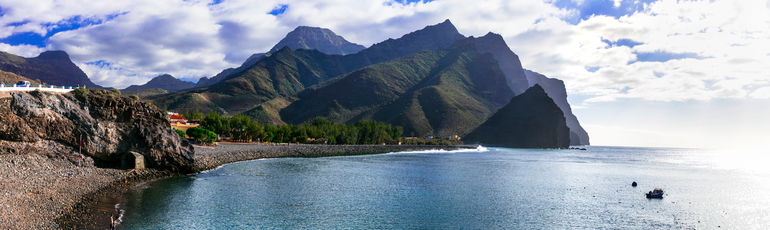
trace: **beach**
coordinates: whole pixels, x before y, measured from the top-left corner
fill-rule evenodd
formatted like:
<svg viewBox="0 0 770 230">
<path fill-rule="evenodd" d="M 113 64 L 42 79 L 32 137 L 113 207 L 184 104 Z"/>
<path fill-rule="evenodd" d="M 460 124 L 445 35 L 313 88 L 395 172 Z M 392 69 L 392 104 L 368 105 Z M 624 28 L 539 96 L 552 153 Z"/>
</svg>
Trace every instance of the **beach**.
<svg viewBox="0 0 770 230">
<path fill-rule="evenodd" d="M 34 154 L 24 154 L 2 153 L 0 157 L 0 228 L 26 229 L 88 227 L 89 228 L 108 227 L 111 210 L 104 207 L 104 203 L 110 201 L 132 187 L 149 181 L 179 175 L 168 172 L 152 169 L 131 170 L 99 168 L 85 164 L 80 168 L 69 160 Z M 393 145 L 326 145 L 282 144 L 270 145 L 229 143 L 216 146 L 195 146 L 195 155 L 196 167 L 200 170 L 211 169 L 227 163 L 264 158 L 289 157 L 312 157 L 365 154 L 418 150 L 463 148 L 459 146 L 415 146 Z"/>
</svg>

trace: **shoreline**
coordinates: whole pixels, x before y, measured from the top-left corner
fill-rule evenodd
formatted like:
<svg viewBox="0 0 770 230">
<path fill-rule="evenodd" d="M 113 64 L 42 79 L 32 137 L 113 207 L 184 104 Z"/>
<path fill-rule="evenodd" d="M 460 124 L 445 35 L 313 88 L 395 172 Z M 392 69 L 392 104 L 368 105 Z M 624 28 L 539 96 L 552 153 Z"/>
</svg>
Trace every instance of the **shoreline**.
<svg viewBox="0 0 770 230">
<path fill-rule="evenodd" d="M 153 181 L 179 176 L 190 176 L 228 164 L 238 162 L 268 158 L 307 157 L 321 157 L 378 154 L 383 153 L 442 149 L 448 150 L 469 149 L 474 147 L 461 145 L 451 146 L 417 145 L 323 145 L 301 144 L 257 144 L 235 143 L 221 143 L 217 146 L 195 146 L 195 161 L 197 172 L 185 175 L 151 169 L 137 170 L 121 170 L 107 183 L 95 186 L 99 188 L 81 192 L 80 199 L 68 206 L 62 206 L 60 211 L 54 218 L 44 219 L 45 214 L 31 220 L 34 224 L 22 224 L 23 227 L 46 228 L 109 228 L 110 213 L 114 210 L 113 205 L 123 198 L 124 194 L 131 189 Z"/>
</svg>

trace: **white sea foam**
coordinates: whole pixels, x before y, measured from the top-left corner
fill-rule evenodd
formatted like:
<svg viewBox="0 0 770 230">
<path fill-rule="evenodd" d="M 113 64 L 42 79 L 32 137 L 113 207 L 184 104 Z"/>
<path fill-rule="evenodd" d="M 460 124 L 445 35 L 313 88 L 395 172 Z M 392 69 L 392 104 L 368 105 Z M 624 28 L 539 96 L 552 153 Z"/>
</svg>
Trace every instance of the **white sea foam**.
<svg viewBox="0 0 770 230">
<path fill-rule="evenodd" d="M 390 154 L 404 154 L 425 153 L 448 153 L 469 152 L 486 152 L 490 151 L 489 149 L 483 146 L 479 145 L 474 149 L 458 149 L 454 150 L 436 149 L 425 150 L 413 151 L 407 151 L 399 152 L 387 153 Z"/>
<path fill-rule="evenodd" d="M 120 203 L 116 203 L 114 206 L 115 210 L 116 210 L 118 215 L 116 219 L 113 220 L 113 224 L 116 226 L 120 224 L 123 220 L 122 219 L 124 215 L 125 211 L 125 210 L 120 208 Z"/>
</svg>

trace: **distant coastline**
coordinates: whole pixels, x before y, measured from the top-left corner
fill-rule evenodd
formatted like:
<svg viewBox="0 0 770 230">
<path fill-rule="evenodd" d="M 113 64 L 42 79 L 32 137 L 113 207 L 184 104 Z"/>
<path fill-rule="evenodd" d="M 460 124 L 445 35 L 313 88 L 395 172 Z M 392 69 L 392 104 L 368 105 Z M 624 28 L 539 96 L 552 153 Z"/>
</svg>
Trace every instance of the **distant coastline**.
<svg viewBox="0 0 770 230">
<path fill-rule="evenodd" d="M 474 147 L 468 146 L 399 145 L 323 145 L 301 144 L 252 144 L 222 143 L 217 146 L 195 146 L 195 164 L 199 172 L 215 168 L 226 164 L 243 161 L 267 158 L 298 157 L 317 157 L 371 154 L 438 149 L 451 150 Z M 108 227 L 110 215 L 110 207 L 119 200 L 121 195 L 130 189 L 147 182 L 170 177 L 183 175 L 150 169 L 141 170 L 124 170 L 120 173 L 111 174 L 112 181 L 97 181 L 92 185 L 100 188 L 79 192 L 80 200 L 72 204 L 59 207 L 62 211 L 54 219 L 47 219 L 49 213 L 40 213 L 27 219 L 29 223 L 21 223 L 21 226 L 33 227 L 76 228 L 101 228 Z M 73 184 L 71 189 L 77 190 L 78 184 Z M 104 175 L 88 174 L 94 177 Z M 42 199 L 34 199 L 30 201 L 36 202 Z"/>
</svg>

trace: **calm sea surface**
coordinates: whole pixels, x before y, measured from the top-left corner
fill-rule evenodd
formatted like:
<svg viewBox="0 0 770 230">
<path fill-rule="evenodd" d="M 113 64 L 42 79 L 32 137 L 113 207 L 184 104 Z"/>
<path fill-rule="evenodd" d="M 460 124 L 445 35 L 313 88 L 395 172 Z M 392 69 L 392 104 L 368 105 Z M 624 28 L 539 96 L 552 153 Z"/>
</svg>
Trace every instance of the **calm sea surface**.
<svg viewBox="0 0 770 230">
<path fill-rule="evenodd" d="M 460 151 L 433 151 L 319 158 L 287 158 L 258 160 L 231 164 L 193 176 L 168 179 L 146 184 L 127 195 L 128 199 L 122 206 L 126 211 L 120 228 L 127 229 L 437 229 L 559 229 L 592 228 L 653 229 L 685 228 L 710 229 L 770 229 L 770 167 L 768 153 L 740 151 L 714 151 L 686 149 L 596 147 L 589 147 L 588 151 L 570 150 L 534 150 L 495 148 Z M 646 200 L 644 193 L 657 187 L 663 188 L 667 195 L 661 200 Z M 637 188 L 630 186 L 633 181 L 639 182 Z"/>
</svg>

